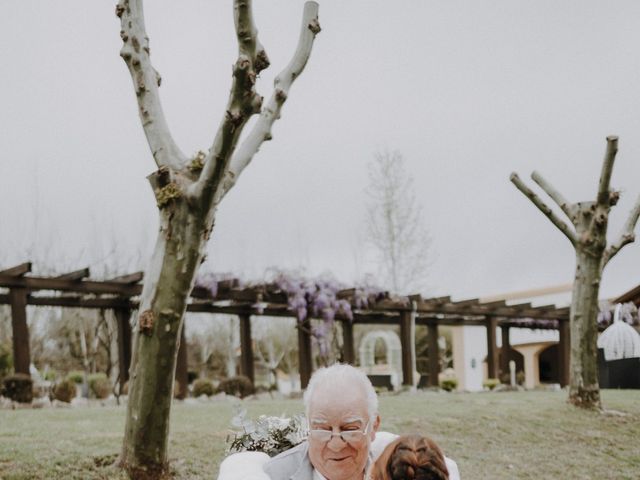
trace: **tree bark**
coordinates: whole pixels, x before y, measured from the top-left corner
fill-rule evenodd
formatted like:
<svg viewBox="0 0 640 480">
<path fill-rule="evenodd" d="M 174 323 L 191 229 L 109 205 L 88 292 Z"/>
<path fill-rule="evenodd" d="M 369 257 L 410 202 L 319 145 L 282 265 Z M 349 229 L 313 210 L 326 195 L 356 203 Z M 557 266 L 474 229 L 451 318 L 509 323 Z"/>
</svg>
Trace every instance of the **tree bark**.
<svg viewBox="0 0 640 480">
<path fill-rule="evenodd" d="M 160 478 L 165 474 L 167 465 L 167 447 L 170 415 L 179 340 L 187 299 L 194 283 L 196 270 L 202 259 L 205 242 L 211 223 L 202 212 L 193 212 L 185 200 L 169 204 L 161 210 L 161 227 L 152 260 L 146 274 L 134 336 L 134 345 L 130 375 L 129 397 L 121 463 L 133 478 Z"/>
<path fill-rule="evenodd" d="M 569 401 L 575 405 L 587 408 L 601 408 L 598 380 L 597 355 L 597 341 L 598 331 L 597 326 L 598 300 L 601 272 L 599 267 L 600 259 L 579 250 L 576 254 L 576 273 L 572 296 L 570 319 L 571 331 L 570 342 L 571 346 L 570 365 L 570 384 Z"/>
<path fill-rule="evenodd" d="M 278 117 L 294 80 L 300 76 L 309 57 L 315 36 L 320 30 L 317 18 L 318 5 L 314 2 L 305 3 L 299 42 L 291 61 L 275 80 L 274 92 L 267 107 L 261 111 L 262 99 L 255 90 L 256 76 L 270 64 L 264 49 L 258 40 L 253 18 L 251 0 L 234 0 L 234 19 L 238 45 L 238 57 L 233 68 L 233 79 L 226 110 L 210 149 L 190 159 L 184 156 L 172 138 L 161 107 L 159 94 L 160 76 L 151 64 L 149 42 L 145 29 L 142 0 L 120 0 L 115 12 L 121 20 L 122 56 L 132 77 L 142 125 L 158 170 L 149 177 L 160 212 L 160 228 L 154 252 L 146 272 L 134 336 L 125 434 L 120 463 L 134 479 L 155 479 L 164 477 L 167 471 L 167 448 L 170 414 L 180 334 L 188 299 L 213 226 L 217 205 L 232 186 L 264 141 L 271 138 L 271 126 Z M 258 113 L 260 117 L 254 128 L 236 151 L 244 127 L 251 116 Z"/>
<path fill-rule="evenodd" d="M 578 205 L 575 224 L 578 241 L 576 245 L 576 266 L 570 314 L 571 336 L 570 384 L 569 401 L 574 405 L 586 408 L 601 408 L 598 380 L 597 353 L 597 338 L 598 334 L 597 323 L 599 288 L 602 272 L 602 259 L 606 246 L 606 233 L 610 206 L 608 202 L 601 205 L 594 202 L 583 202 Z"/>
</svg>

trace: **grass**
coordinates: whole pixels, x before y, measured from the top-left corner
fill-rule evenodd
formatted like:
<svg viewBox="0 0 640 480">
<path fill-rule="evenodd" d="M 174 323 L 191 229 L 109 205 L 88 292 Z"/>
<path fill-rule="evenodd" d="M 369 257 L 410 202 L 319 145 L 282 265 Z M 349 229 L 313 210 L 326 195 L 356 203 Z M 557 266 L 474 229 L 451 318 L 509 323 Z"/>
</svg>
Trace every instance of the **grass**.
<svg viewBox="0 0 640 480">
<path fill-rule="evenodd" d="M 523 392 L 460 394 L 424 393 L 381 397 L 382 429 L 395 432 L 417 432 L 429 435 L 442 447 L 446 454 L 457 461 L 463 479 L 540 479 L 555 478 L 578 479 L 638 479 L 640 474 L 640 391 L 623 391 L 605 390 L 602 395 L 606 408 L 613 411 L 605 414 L 580 410 L 565 404 L 566 392 Z M 124 424 L 124 408 L 97 407 L 73 409 L 0 410 L 0 480 L 47 479 L 104 479 L 123 478 L 112 465 L 119 451 Z M 196 405 L 175 404 L 172 411 L 170 458 L 176 479 L 216 478 L 219 464 L 224 456 L 225 442 L 232 413 L 231 401 Z M 257 400 L 243 402 L 251 416 L 301 413 L 302 408 L 300 400 L 274 401 Z"/>
</svg>

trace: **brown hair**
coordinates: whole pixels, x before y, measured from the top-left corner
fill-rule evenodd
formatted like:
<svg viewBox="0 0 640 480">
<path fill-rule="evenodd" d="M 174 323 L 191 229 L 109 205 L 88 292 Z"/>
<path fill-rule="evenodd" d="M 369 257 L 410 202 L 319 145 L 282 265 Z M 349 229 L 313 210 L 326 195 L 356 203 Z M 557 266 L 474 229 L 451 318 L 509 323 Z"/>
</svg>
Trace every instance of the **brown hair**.
<svg viewBox="0 0 640 480">
<path fill-rule="evenodd" d="M 374 464 L 372 474 L 372 480 L 449 480 L 449 474 L 445 463 L 444 456 L 438 446 L 430 438 L 420 435 L 402 435 L 388 445 Z"/>
</svg>

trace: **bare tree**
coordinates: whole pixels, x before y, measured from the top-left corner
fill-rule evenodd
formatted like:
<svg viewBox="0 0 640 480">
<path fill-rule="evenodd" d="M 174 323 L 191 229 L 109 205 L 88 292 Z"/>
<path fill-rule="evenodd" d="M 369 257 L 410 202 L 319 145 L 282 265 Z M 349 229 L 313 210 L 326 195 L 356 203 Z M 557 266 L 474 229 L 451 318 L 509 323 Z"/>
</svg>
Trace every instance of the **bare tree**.
<svg viewBox="0 0 640 480">
<path fill-rule="evenodd" d="M 297 330 L 293 328 L 291 319 L 286 318 L 266 317 L 255 323 L 253 328 L 255 341 L 255 345 L 254 350 L 258 360 L 270 373 L 269 386 L 277 385 L 277 373 L 278 369 L 282 369 L 287 373 L 291 373 L 291 353 L 297 351 Z"/>
<path fill-rule="evenodd" d="M 366 192 L 368 197 L 366 229 L 368 243 L 373 247 L 378 265 L 386 284 L 391 286 L 395 293 L 407 293 L 407 289 L 420 289 L 423 285 L 428 266 L 427 257 L 430 241 L 427 231 L 424 225 L 421 208 L 416 202 L 412 178 L 406 170 L 403 156 L 397 151 L 381 151 L 374 154 L 373 160 L 368 164 L 369 184 Z"/>
<path fill-rule="evenodd" d="M 166 472 L 169 419 L 178 346 L 188 297 L 193 286 L 197 270 L 203 259 L 206 244 L 213 228 L 216 208 L 251 160 L 263 142 L 271 138 L 271 128 L 288 96 L 293 81 L 300 76 L 309 57 L 315 36 L 320 30 L 317 17 L 318 5 L 314 2 L 305 3 L 299 43 L 291 61 L 276 78 L 273 92 L 265 107 L 255 89 L 256 76 L 269 65 L 268 57 L 258 38 L 253 16 L 251 0 L 234 0 L 234 19 L 239 51 L 233 70 L 232 86 L 226 109 L 210 149 L 191 158 L 185 156 L 174 141 L 163 113 L 159 95 L 160 76 L 150 62 L 149 40 L 145 29 L 142 0 L 120 0 L 115 11 L 121 20 L 122 56 L 130 71 L 137 100 L 141 122 L 158 170 L 148 177 L 156 197 L 160 215 L 160 231 L 145 277 L 135 332 L 125 433 L 120 464 L 134 478 L 160 478 Z M 260 113 L 259 118 L 243 142 L 237 145 L 244 127 L 251 116 Z"/>
<path fill-rule="evenodd" d="M 240 347 L 239 328 L 237 317 L 229 315 L 215 315 L 207 320 L 212 323 L 200 332 L 191 332 L 188 342 L 195 347 L 188 352 L 195 355 L 192 360 L 198 365 L 200 378 L 207 378 L 213 368 L 216 375 L 230 377 L 235 376 L 237 371 L 237 353 Z"/>
<path fill-rule="evenodd" d="M 620 235 L 615 242 L 607 246 L 607 231 L 610 208 L 617 204 L 620 195 L 618 191 L 611 190 L 609 185 L 615 158 L 618 148 L 618 138 L 610 135 L 607 139 L 607 148 L 602 168 L 596 201 L 570 203 L 552 186 L 535 171 L 531 177 L 551 198 L 572 222 L 574 230 L 559 217 L 531 190 L 522 182 L 516 173 L 512 173 L 510 178 L 515 185 L 568 238 L 576 251 L 576 269 L 570 313 L 571 348 L 570 361 L 570 384 L 569 401 L 575 405 L 587 408 L 601 408 L 598 378 L 597 355 L 597 334 L 598 296 L 602 272 L 609 261 L 618 253 L 621 248 L 635 240 L 634 230 L 640 214 L 640 196 L 632 209 Z"/>
</svg>

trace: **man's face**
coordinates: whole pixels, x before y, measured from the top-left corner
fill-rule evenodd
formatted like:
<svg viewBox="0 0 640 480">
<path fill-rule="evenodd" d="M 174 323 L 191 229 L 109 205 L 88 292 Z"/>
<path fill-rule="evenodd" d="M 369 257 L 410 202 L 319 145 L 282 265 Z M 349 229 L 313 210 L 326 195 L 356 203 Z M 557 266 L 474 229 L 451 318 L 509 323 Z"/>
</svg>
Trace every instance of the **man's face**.
<svg viewBox="0 0 640 480">
<path fill-rule="evenodd" d="M 346 442 L 338 435 L 333 435 L 329 441 L 323 441 L 311 435 L 309 439 L 309 457 L 312 464 L 327 480 L 357 480 L 362 479 L 369 452 L 370 444 L 374 438 L 380 421 L 376 418 L 368 427 L 366 435 L 357 436 L 355 441 Z M 335 433 L 351 430 L 364 430 L 369 420 L 367 409 L 366 397 L 362 389 L 355 389 L 351 386 L 344 386 L 337 388 L 333 385 L 329 387 L 319 385 L 310 403 L 309 418 L 310 428 L 314 430 L 329 430 Z"/>
</svg>

